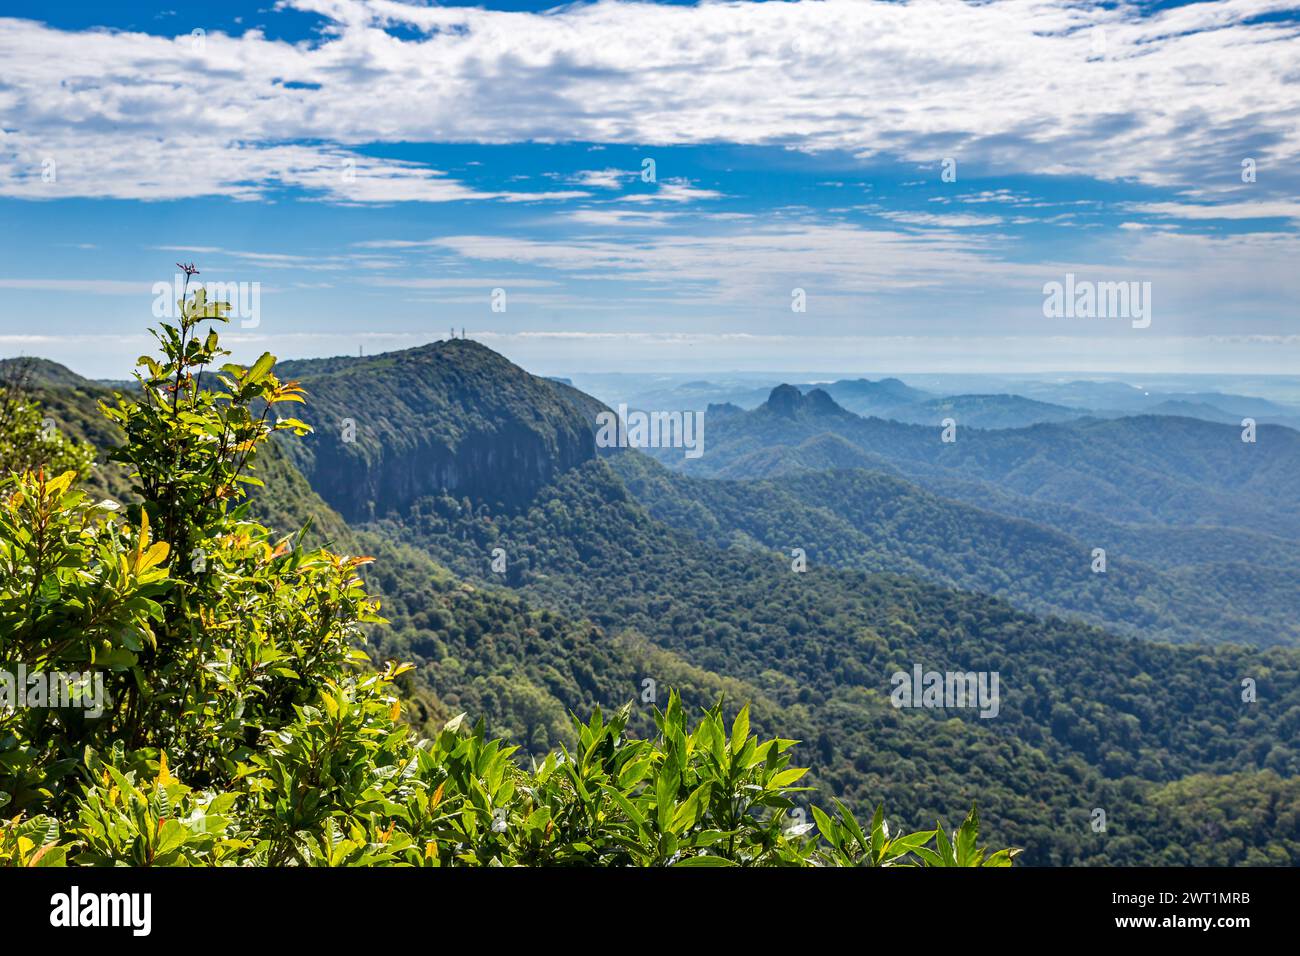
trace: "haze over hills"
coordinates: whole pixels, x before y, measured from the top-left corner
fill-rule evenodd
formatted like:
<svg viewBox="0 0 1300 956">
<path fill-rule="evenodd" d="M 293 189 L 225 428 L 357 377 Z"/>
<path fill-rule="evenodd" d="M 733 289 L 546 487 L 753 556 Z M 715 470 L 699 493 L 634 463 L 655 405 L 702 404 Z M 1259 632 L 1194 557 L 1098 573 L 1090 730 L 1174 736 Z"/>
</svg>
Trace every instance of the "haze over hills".
<svg viewBox="0 0 1300 956">
<path fill-rule="evenodd" d="M 1258 422 L 1300 428 L 1300 392 L 1292 380 L 1269 376 L 1258 379 L 1204 376 L 1158 376 L 1155 384 L 1140 386 L 1121 381 L 1076 378 L 1071 376 L 1012 377 L 992 375 L 908 375 L 908 383 L 897 377 L 810 379 L 780 376 L 732 378 L 724 373 L 712 378 L 679 382 L 668 376 L 577 376 L 577 382 L 612 406 L 622 402 L 641 409 L 704 409 L 711 405 L 733 405 L 749 410 L 762 406 L 776 385 L 792 383 L 803 392 L 819 389 L 831 395 L 840 406 L 861 415 L 918 424 L 935 424 L 951 416 L 967 427 L 1007 428 L 1087 417 L 1110 418 L 1144 414 L 1171 415 L 1237 424 L 1246 416 Z M 1204 388 L 1206 383 L 1220 383 L 1221 387 L 1241 385 L 1256 391 L 1252 396 Z"/>
<path fill-rule="evenodd" d="M 972 428 L 1012 428 L 1047 422 L 1065 421 L 1091 416 L 1088 411 L 1025 398 L 1019 395 L 960 395 L 931 399 L 884 410 L 880 417 L 911 424 L 940 424 L 947 418 Z"/>
<path fill-rule="evenodd" d="M 597 448 L 592 429 L 603 404 L 571 386 L 533 376 L 480 344 L 458 340 L 380 356 L 280 363 L 281 374 L 304 381 L 315 433 L 267 464 L 290 493 L 258 496 L 259 514 L 286 528 L 309 516 L 333 537 L 378 558 L 370 577 L 390 622 L 373 633 L 371 653 L 416 660 L 410 686 L 425 721 L 469 708 L 536 754 L 568 738 L 566 712 L 636 700 L 647 679 L 682 689 L 694 707 L 721 695 L 755 702 L 755 721 L 802 736 L 815 782 L 857 806 L 886 800 L 904 822 L 953 818 L 977 798 L 990 837 L 1025 846 L 1029 863 L 1149 863 L 1190 861 L 1186 835 L 1226 791 L 1241 796 L 1237 842 L 1205 853 L 1206 862 L 1263 862 L 1266 843 L 1281 862 L 1300 860 L 1300 827 L 1277 816 L 1300 792 L 1294 722 L 1300 711 L 1300 650 L 1241 646 L 1293 642 L 1295 565 L 1242 565 L 1236 577 L 1201 580 L 1176 561 L 1114 553 L 1105 578 L 1089 573 L 1090 544 L 1049 523 L 1008 516 L 937 489 L 966 482 L 1068 524 L 1115 519 L 1057 501 L 1050 484 L 1061 479 L 1032 451 L 1037 441 L 1066 475 L 1087 449 L 1102 455 L 1077 480 L 1086 485 L 1125 462 L 1100 499 L 1140 512 L 1171 536 L 1220 533 L 1167 521 L 1153 494 L 1122 479 L 1180 465 L 1175 484 L 1194 502 L 1273 481 L 1253 470 L 1286 466 L 1270 457 L 1227 473 L 1219 426 L 1175 420 L 1170 444 L 1145 450 L 1160 424 L 1090 421 L 983 435 L 950 460 L 934 458 L 938 429 L 862 419 L 821 390 L 776 389 L 762 408 L 709 417 L 703 466 L 678 475 L 639 451 Z M 890 706 L 891 673 L 925 669 L 997 672 L 1003 691 L 996 718 L 967 709 L 909 710 Z M 871 469 L 775 471 L 763 480 L 716 480 L 760 455 L 818 444 L 843 450 Z M 1285 554 L 1292 541 L 1274 530 L 1230 530 L 1274 546 L 1246 552 L 1259 559 Z M 1286 510 L 1267 510 L 1252 490 L 1239 505 L 1244 516 L 1285 524 Z M 1100 842 L 1088 825 L 1093 807 L 1111 806 L 1114 838 Z M 1264 690 L 1255 705 L 1240 700 L 1241 678 L 1254 676 Z M 792 568 L 793 547 L 807 550 L 807 571 Z M 683 468 L 680 449 L 659 450 L 673 468 Z M 1176 455 L 1179 440 L 1205 441 Z"/>
</svg>

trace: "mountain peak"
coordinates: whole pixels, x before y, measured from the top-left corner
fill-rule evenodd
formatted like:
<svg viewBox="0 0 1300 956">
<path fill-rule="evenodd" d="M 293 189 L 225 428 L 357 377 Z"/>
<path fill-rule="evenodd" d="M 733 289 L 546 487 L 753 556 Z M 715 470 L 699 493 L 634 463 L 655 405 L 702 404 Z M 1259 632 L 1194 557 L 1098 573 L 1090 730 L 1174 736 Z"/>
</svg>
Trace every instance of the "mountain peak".
<svg viewBox="0 0 1300 956">
<path fill-rule="evenodd" d="M 815 414 L 831 414 L 844 411 L 825 390 L 818 388 L 805 393 L 803 397 L 805 407 Z"/>
<path fill-rule="evenodd" d="M 559 474 L 595 456 L 594 432 L 582 394 L 566 386 L 532 375 L 482 343 L 458 338 L 376 355 L 284 363 L 284 372 L 302 380 L 309 400 L 301 415 L 316 431 L 290 448 L 296 464 L 325 500 L 349 520 L 362 520 L 405 509 L 422 497 L 444 494 L 511 506 L 522 505 Z"/>
<path fill-rule="evenodd" d="M 768 410 L 786 417 L 794 417 L 803 400 L 802 393 L 794 386 L 787 384 L 782 384 L 772 390 L 764 406 Z"/>
<path fill-rule="evenodd" d="M 773 389 L 763 407 L 770 412 L 790 419 L 800 415 L 823 415 L 840 413 L 844 411 L 827 392 L 817 387 L 804 394 L 795 385 L 783 384 Z"/>
</svg>

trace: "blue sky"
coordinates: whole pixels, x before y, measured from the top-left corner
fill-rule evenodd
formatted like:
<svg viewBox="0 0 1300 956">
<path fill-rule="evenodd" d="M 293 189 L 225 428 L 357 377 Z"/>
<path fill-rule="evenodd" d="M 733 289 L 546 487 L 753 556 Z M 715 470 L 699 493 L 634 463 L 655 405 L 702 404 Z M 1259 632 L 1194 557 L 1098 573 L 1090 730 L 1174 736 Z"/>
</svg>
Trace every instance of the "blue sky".
<svg viewBox="0 0 1300 956">
<path fill-rule="evenodd" d="M 123 377 L 148 344 L 155 283 L 172 281 L 176 261 L 196 261 L 206 281 L 258 283 L 258 314 L 232 326 L 226 339 L 244 359 L 266 348 L 283 357 L 383 351 L 443 338 L 452 325 L 538 372 L 698 369 L 964 371 L 1294 372 L 1300 364 L 1298 245 L 1300 104 L 1295 11 L 1267 0 L 1096 7 L 1034 0 L 782 3 L 429 6 L 377 0 L 290 0 L 277 4 L 37 4 L 7 0 L 0 29 L 0 355 L 43 354 L 93 377 Z M 1068 274 L 1096 282 L 1151 283 L 1151 324 L 1140 330 L 1122 318 L 1046 318 L 1043 286 Z M 807 311 L 791 311 L 799 289 Z"/>
</svg>

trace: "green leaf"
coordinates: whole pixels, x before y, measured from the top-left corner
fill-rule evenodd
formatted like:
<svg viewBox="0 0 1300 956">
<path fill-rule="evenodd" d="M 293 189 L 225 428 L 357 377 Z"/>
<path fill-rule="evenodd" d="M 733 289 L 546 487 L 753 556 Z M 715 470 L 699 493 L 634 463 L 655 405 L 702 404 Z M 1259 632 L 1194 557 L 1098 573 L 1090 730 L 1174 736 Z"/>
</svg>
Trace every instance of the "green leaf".
<svg viewBox="0 0 1300 956">
<path fill-rule="evenodd" d="M 37 867 L 67 867 L 67 846 L 45 845 L 35 854 L 31 865 Z"/>
<path fill-rule="evenodd" d="M 787 787 L 801 778 L 808 772 L 808 768 L 791 768 L 779 772 L 773 776 L 767 785 L 767 790 L 775 790 Z"/>
<path fill-rule="evenodd" d="M 664 832 L 669 831 L 675 808 L 675 795 L 677 790 L 676 775 L 666 772 L 666 768 L 661 767 L 660 775 L 656 783 L 657 820 L 659 831 Z"/>
<path fill-rule="evenodd" d="M 973 805 L 969 814 L 956 833 L 956 860 L 958 866 L 968 866 L 977 865 L 977 854 L 976 847 L 979 826 L 977 808 Z"/>
<path fill-rule="evenodd" d="M 245 378 L 245 384 L 256 384 L 266 377 L 276 362 L 276 358 L 270 352 L 264 352 L 249 370 Z"/>
<path fill-rule="evenodd" d="M 951 843 L 941 823 L 937 828 L 937 834 L 936 834 L 938 853 L 942 861 L 942 865 L 951 867 L 957 865 L 957 861 Z"/>
<path fill-rule="evenodd" d="M 188 833 L 184 827 L 175 819 L 168 819 L 162 826 L 159 832 L 154 854 L 155 860 L 166 855 L 184 844 Z"/>
<path fill-rule="evenodd" d="M 826 813 L 817 806 L 813 806 L 811 810 L 820 836 L 834 847 L 838 848 L 840 844 L 838 830 Z"/>
<path fill-rule="evenodd" d="M 718 856 L 703 855 L 690 857 L 680 860 L 673 865 L 674 867 L 729 867 L 737 865 L 732 861 Z"/>
<path fill-rule="evenodd" d="M 711 784 L 706 782 L 695 789 L 687 799 L 677 808 L 669 828 L 674 833 L 680 834 L 692 828 L 699 820 L 705 811 Z"/>
<path fill-rule="evenodd" d="M 737 754 L 744 746 L 748 738 L 750 725 L 749 712 L 749 705 L 747 704 L 740 709 L 733 723 L 731 731 L 731 751 L 733 755 Z"/>
</svg>

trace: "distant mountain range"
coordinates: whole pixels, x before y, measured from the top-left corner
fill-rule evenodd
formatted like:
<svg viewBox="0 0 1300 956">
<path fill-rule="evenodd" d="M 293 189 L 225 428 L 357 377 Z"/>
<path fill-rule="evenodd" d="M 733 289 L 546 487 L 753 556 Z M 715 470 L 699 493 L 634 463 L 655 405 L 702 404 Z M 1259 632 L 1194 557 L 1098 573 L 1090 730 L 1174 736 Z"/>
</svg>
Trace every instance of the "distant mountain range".
<svg viewBox="0 0 1300 956">
<path fill-rule="evenodd" d="M 864 416 L 915 424 L 937 424 L 949 416 L 968 428 L 1010 428 L 1089 417 L 1110 418 L 1138 415 L 1182 416 L 1238 425 L 1243 418 L 1300 429 L 1300 407 L 1264 398 L 1210 391 L 1154 390 L 1114 381 L 1006 379 L 949 376 L 941 380 L 963 388 L 994 385 L 1006 391 L 940 391 L 914 387 L 897 378 L 867 379 L 842 379 L 793 385 L 801 392 L 824 391 L 845 409 Z M 642 409 L 703 409 L 711 405 L 733 405 L 749 411 L 765 403 L 774 385 L 696 380 L 678 384 L 645 386 L 617 379 L 612 382 L 601 381 L 600 394 L 611 404 L 621 401 Z"/>
<path fill-rule="evenodd" d="M 753 411 L 720 416 L 709 427 L 706 454 L 691 460 L 670 449 L 652 452 L 664 463 L 697 475 L 733 478 L 769 477 L 795 471 L 846 466 L 884 468 L 952 491 L 971 484 L 998 492 L 1080 509 L 1128 523 L 1152 522 L 1177 527 L 1243 528 L 1292 540 L 1300 534 L 1300 432 L 1278 426 L 1260 425 L 1255 443 L 1242 442 L 1241 428 L 1177 417 L 1139 416 L 1108 420 L 1085 419 L 1006 430 L 986 430 L 956 426 L 948 442 L 940 425 L 920 426 L 858 416 L 837 405 L 823 390 L 803 394 L 788 385 L 773 390 L 767 402 Z M 964 492 L 956 497 L 978 497 L 979 492 Z"/>
</svg>

